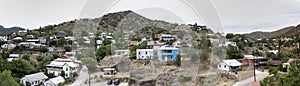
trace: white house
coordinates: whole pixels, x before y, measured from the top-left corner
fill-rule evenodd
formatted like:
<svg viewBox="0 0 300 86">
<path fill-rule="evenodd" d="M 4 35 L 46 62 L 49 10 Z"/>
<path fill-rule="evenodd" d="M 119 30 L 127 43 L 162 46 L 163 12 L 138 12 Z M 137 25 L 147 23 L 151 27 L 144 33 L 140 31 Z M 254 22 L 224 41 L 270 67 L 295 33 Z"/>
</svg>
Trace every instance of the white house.
<svg viewBox="0 0 300 86">
<path fill-rule="evenodd" d="M 8 62 L 11 62 L 13 60 L 17 60 L 21 57 L 20 56 L 19 54 L 10 54 L 8 58 L 7 59 Z"/>
<path fill-rule="evenodd" d="M 241 70 L 241 66 L 242 64 L 238 61 L 234 59 L 229 59 L 231 60 L 223 60 L 217 65 L 217 69 L 224 70 L 229 72 Z"/>
<path fill-rule="evenodd" d="M 14 44 L 5 44 L 1 45 L 1 48 L 4 50 L 10 50 L 15 48 L 17 46 Z"/>
<path fill-rule="evenodd" d="M 167 34 L 163 34 L 160 36 L 160 40 L 165 41 L 171 41 L 175 40 L 175 37 L 173 35 Z"/>
<path fill-rule="evenodd" d="M 45 86 L 59 86 L 60 83 L 64 83 L 65 81 L 65 79 L 63 77 L 59 76 L 58 77 L 52 78 L 45 82 L 44 85 Z"/>
<path fill-rule="evenodd" d="M 153 59 L 153 49 L 137 49 L 136 52 L 136 58 L 139 59 Z"/>
<path fill-rule="evenodd" d="M 115 50 L 115 56 L 126 56 L 130 54 L 130 50 L 126 49 L 127 50 Z"/>
<path fill-rule="evenodd" d="M 59 58 L 53 61 L 49 64 L 47 66 L 47 71 L 48 75 L 50 73 L 54 73 L 55 76 L 60 76 L 62 71 L 66 72 L 65 73 L 65 77 L 64 75 L 65 78 L 74 77 L 74 75 L 76 75 L 78 71 L 79 64 L 73 62 L 75 61 L 69 58 Z M 63 60 L 64 59 L 66 60 Z M 71 60 L 68 60 L 69 59 Z"/>
<path fill-rule="evenodd" d="M 97 49 L 101 47 L 100 46 L 104 43 L 103 42 L 102 40 L 96 40 L 96 47 Z"/>
<path fill-rule="evenodd" d="M 37 73 L 28 75 L 26 75 L 20 79 L 20 84 L 24 85 L 25 86 L 26 86 L 26 83 L 29 83 L 30 85 L 31 86 L 37 86 L 45 82 L 46 78 L 47 79 L 49 78 L 42 72 Z"/>
<path fill-rule="evenodd" d="M 210 38 L 210 41 L 212 45 L 218 44 L 220 42 L 219 39 Z"/>
</svg>

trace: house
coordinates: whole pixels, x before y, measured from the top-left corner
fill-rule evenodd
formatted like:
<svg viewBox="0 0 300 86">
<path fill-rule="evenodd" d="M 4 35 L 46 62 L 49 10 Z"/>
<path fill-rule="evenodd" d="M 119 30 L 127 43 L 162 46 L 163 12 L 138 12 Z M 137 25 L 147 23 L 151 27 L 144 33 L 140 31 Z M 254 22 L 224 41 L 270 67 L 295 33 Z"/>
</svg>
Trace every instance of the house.
<svg viewBox="0 0 300 86">
<path fill-rule="evenodd" d="M 181 42 L 180 41 L 176 41 L 175 43 L 174 41 L 172 45 L 177 48 L 180 48 L 181 46 Z"/>
<path fill-rule="evenodd" d="M 102 40 L 96 40 L 96 47 L 97 49 L 101 47 L 100 46 L 104 43 L 103 42 Z"/>
<path fill-rule="evenodd" d="M 47 66 L 47 73 L 50 74 L 48 73 L 52 73 L 56 76 L 61 76 L 61 72 L 64 71 L 65 73 L 64 77 L 67 78 L 76 76 L 78 71 L 79 66 L 80 65 L 76 63 L 75 64 L 74 59 L 68 58 L 59 58 L 57 59 L 56 59 L 49 64 Z"/>
<path fill-rule="evenodd" d="M 278 65 L 282 64 L 282 61 L 280 60 L 273 60 L 269 62 L 269 65 L 275 67 L 280 66 Z"/>
<path fill-rule="evenodd" d="M 173 35 L 167 34 L 163 34 L 160 36 L 160 40 L 166 42 L 175 40 L 175 37 Z"/>
<path fill-rule="evenodd" d="M 295 61 L 299 59 L 289 58 L 287 62 L 282 64 L 284 71 L 284 72 L 288 72 L 289 71 L 290 63 L 294 62 Z"/>
<path fill-rule="evenodd" d="M 219 44 L 220 40 L 219 42 L 219 39 L 210 38 L 210 41 L 212 45 Z"/>
<path fill-rule="evenodd" d="M 47 39 L 43 37 L 39 37 L 39 43 L 44 44 L 48 43 L 47 42 Z"/>
<path fill-rule="evenodd" d="M 129 46 L 135 45 L 139 45 L 141 43 L 137 41 L 130 41 L 129 44 Z"/>
<path fill-rule="evenodd" d="M 268 59 L 265 57 L 256 56 L 250 55 L 244 55 L 244 57 L 242 61 L 242 64 L 246 66 L 253 67 L 254 67 L 254 65 L 257 67 L 262 66 L 266 66 L 267 64 Z"/>
<path fill-rule="evenodd" d="M 45 82 L 44 85 L 45 86 L 59 86 L 60 83 L 64 83 L 65 81 L 65 79 L 63 77 L 59 76 L 58 77 L 52 78 Z"/>
<path fill-rule="evenodd" d="M 184 36 L 183 37 L 183 41 L 192 41 L 193 39 L 193 37 L 191 36 L 186 35 Z"/>
<path fill-rule="evenodd" d="M 48 77 L 42 72 L 37 73 L 28 75 L 26 75 L 20 79 L 20 84 L 21 84 L 25 86 L 28 84 L 30 84 L 30 86 L 37 86 L 44 83 L 47 78 L 48 80 Z"/>
<path fill-rule="evenodd" d="M 18 32 L 18 36 L 22 36 L 23 37 L 27 34 L 27 30 L 19 30 Z"/>
<path fill-rule="evenodd" d="M 103 69 L 104 75 L 109 75 L 116 74 L 116 72 L 115 68 L 105 68 Z"/>
<path fill-rule="evenodd" d="M 76 40 L 75 37 L 67 36 L 69 37 L 63 37 L 67 40 L 71 40 L 72 41 Z"/>
<path fill-rule="evenodd" d="M 143 37 L 141 40 L 141 42 L 147 41 L 151 41 L 152 39 L 152 37 L 150 36 L 145 36 L 147 37 Z"/>
<path fill-rule="evenodd" d="M 35 38 L 34 35 L 26 35 L 26 37 L 24 38 L 29 39 L 34 39 Z"/>
<path fill-rule="evenodd" d="M 136 58 L 139 59 L 153 59 L 153 49 L 137 49 L 136 52 Z"/>
<path fill-rule="evenodd" d="M 226 47 L 230 45 L 232 46 L 236 46 L 236 42 L 226 42 L 223 44 L 219 44 L 219 46 L 225 46 Z"/>
<path fill-rule="evenodd" d="M 195 29 L 200 30 L 206 30 L 208 28 L 205 26 L 197 26 L 197 28 Z"/>
<path fill-rule="evenodd" d="M 232 59 L 228 60 L 223 60 L 217 65 L 217 69 L 222 70 L 224 70 L 228 72 L 233 72 L 241 70 L 242 68 L 241 69 L 242 64 L 238 61 L 235 59 Z"/>
<path fill-rule="evenodd" d="M 115 50 L 115 56 L 128 56 L 130 54 L 130 50 L 126 49 L 127 50 Z"/>
<path fill-rule="evenodd" d="M 65 37 L 66 36 L 66 32 L 64 31 L 60 31 L 56 33 L 56 37 L 58 38 Z"/>
<path fill-rule="evenodd" d="M 278 50 L 269 50 L 268 52 L 276 55 L 278 52 Z"/>
<path fill-rule="evenodd" d="M 6 51 L 7 50 L 11 50 L 15 48 L 17 46 L 14 44 L 4 44 L 2 45 L 1 46 L 2 50 Z"/>
<path fill-rule="evenodd" d="M 39 43 L 39 39 L 27 39 L 26 42 L 30 42 Z"/>
<path fill-rule="evenodd" d="M 177 57 L 179 53 L 179 49 L 174 47 L 170 45 L 166 45 L 161 47 L 160 47 L 157 52 L 158 60 L 161 61 L 176 61 Z"/>
<path fill-rule="evenodd" d="M 10 54 L 8 58 L 7 59 L 8 62 L 11 62 L 13 60 L 17 60 L 21 57 L 20 56 L 19 54 Z"/>
<path fill-rule="evenodd" d="M 8 42 L 6 41 L 8 41 L 8 37 L 6 36 L 0 36 L 0 41 Z"/>
<path fill-rule="evenodd" d="M 12 39 L 13 41 L 13 43 L 19 43 L 23 41 L 23 38 L 19 37 L 16 37 Z"/>
<path fill-rule="evenodd" d="M 204 37 L 208 39 L 209 38 L 216 38 L 216 34 L 205 34 L 205 36 Z"/>
</svg>

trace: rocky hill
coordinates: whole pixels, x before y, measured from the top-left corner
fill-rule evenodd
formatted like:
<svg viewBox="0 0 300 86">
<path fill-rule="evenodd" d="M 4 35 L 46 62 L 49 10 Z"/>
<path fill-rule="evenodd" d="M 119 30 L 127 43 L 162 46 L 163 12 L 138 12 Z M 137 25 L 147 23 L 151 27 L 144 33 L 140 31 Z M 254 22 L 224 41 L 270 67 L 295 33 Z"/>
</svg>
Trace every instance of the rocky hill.
<svg viewBox="0 0 300 86">
<path fill-rule="evenodd" d="M 79 32 L 83 30 L 91 32 L 96 32 L 94 31 L 101 32 L 114 32 L 120 30 L 123 32 L 137 31 L 135 30 L 140 29 L 141 29 L 145 27 L 156 27 L 163 28 L 167 30 L 170 30 L 175 28 L 179 25 L 163 21 L 157 20 L 152 20 L 144 17 L 131 11 L 120 11 L 122 12 L 110 13 L 105 15 L 101 17 L 92 19 L 86 19 L 88 18 L 83 19 L 75 20 L 67 22 L 64 22 L 60 24 L 56 25 L 53 25 L 46 27 L 41 28 L 44 29 L 50 28 L 51 29 L 47 31 L 53 31 L 64 30 L 68 31 Z"/>
<path fill-rule="evenodd" d="M 20 30 L 24 30 L 24 28 L 16 27 L 6 28 L 0 25 L 0 36 L 4 35 L 8 35 L 14 32 L 18 32 Z"/>
<path fill-rule="evenodd" d="M 281 29 L 276 31 L 270 32 L 254 32 L 247 34 L 243 34 L 247 37 L 250 38 L 256 40 L 254 39 L 267 38 L 271 38 L 286 37 L 291 37 L 295 36 L 300 35 L 300 25 L 296 26 L 292 26 Z"/>
</svg>

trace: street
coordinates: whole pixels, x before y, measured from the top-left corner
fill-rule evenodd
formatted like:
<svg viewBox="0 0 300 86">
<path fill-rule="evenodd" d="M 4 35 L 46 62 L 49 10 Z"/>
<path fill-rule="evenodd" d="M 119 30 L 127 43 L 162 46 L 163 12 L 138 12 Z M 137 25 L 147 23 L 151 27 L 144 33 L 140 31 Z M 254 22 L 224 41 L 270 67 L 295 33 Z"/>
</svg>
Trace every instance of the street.
<svg viewBox="0 0 300 86">
<path fill-rule="evenodd" d="M 75 82 L 68 86 L 88 86 L 88 84 L 85 84 L 85 81 L 88 80 L 88 76 L 89 76 L 88 72 L 88 68 L 84 65 L 83 65 L 81 70 L 80 71 L 79 75 L 76 79 Z"/>
<path fill-rule="evenodd" d="M 254 80 L 254 76 L 251 77 L 246 79 L 245 79 L 241 81 L 235 83 L 233 86 L 250 86 L 251 84 Z M 255 71 L 256 73 L 256 81 L 258 82 L 262 80 L 270 74 L 267 72 L 262 72 L 257 70 Z"/>
</svg>

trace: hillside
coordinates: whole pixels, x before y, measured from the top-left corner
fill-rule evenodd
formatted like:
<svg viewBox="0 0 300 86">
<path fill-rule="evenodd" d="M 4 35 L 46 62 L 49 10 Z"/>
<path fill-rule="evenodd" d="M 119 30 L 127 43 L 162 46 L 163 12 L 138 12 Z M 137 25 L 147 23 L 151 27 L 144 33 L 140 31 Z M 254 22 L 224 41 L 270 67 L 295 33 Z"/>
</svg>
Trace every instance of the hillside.
<svg viewBox="0 0 300 86">
<path fill-rule="evenodd" d="M 296 26 L 292 26 L 281 29 L 276 31 L 270 32 L 253 32 L 248 34 L 244 34 L 245 36 L 254 40 L 256 39 L 263 38 L 270 38 L 285 37 L 291 37 L 293 36 L 300 35 L 300 25 Z"/>
<path fill-rule="evenodd" d="M 175 28 L 179 25 L 175 24 L 166 22 L 158 20 L 151 20 L 142 16 L 131 11 L 120 11 L 122 12 L 110 13 L 105 15 L 101 17 L 92 19 L 83 19 L 75 20 L 67 22 L 64 22 L 57 25 L 53 25 L 46 27 L 41 28 L 50 32 L 62 30 L 75 32 L 74 35 L 78 35 L 77 34 L 76 32 L 80 32 L 83 30 L 90 32 L 112 32 L 122 30 L 120 31 L 125 32 L 136 31 L 137 29 L 141 29 L 145 27 L 156 27 L 163 28 L 167 30 L 170 30 Z"/>
<path fill-rule="evenodd" d="M 14 32 L 18 32 L 20 30 L 24 30 L 24 28 L 16 27 L 6 28 L 0 25 L 0 35 L 8 35 Z"/>
</svg>

